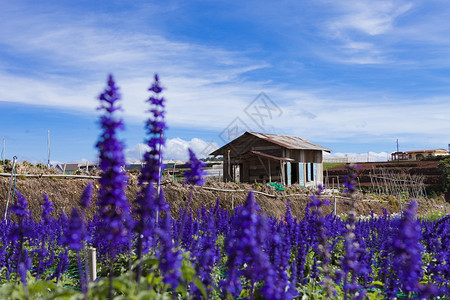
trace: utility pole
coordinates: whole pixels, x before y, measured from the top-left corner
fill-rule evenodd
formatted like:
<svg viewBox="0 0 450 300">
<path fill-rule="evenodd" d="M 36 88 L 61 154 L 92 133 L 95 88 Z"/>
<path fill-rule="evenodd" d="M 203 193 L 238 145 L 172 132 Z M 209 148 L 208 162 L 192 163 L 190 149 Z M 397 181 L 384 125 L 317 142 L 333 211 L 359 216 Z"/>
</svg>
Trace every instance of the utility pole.
<svg viewBox="0 0 450 300">
<path fill-rule="evenodd" d="M 3 139 L 3 143 L 2 154 L 2 162 L 5 163 L 5 139 Z M 449 146 L 450 148 L 450 143 Z"/>
<path fill-rule="evenodd" d="M 50 168 L 50 130 L 48 130 L 47 135 L 47 144 L 48 160 L 47 167 Z"/>
<path fill-rule="evenodd" d="M 141 152 L 141 145 L 142 144 L 138 143 L 139 157 L 139 161 L 141 166 L 141 170 L 143 168 L 143 164 Z"/>
</svg>

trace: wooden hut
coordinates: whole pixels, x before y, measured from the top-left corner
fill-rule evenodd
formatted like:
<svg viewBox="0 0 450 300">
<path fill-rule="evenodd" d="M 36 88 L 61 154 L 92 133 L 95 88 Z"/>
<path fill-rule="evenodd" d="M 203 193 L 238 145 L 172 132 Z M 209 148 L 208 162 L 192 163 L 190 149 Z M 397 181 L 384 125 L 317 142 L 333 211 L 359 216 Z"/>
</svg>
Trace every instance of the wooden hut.
<svg viewBox="0 0 450 300">
<path fill-rule="evenodd" d="M 223 177 L 224 181 L 244 182 L 277 182 L 284 185 L 299 184 L 303 186 L 316 186 L 323 183 L 323 152 L 331 152 L 331 150 L 321 146 L 317 145 L 295 136 L 289 136 L 251 132 L 245 132 L 244 134 L 211 153 L 214 156 L 223 155 Z"/>
</svg>

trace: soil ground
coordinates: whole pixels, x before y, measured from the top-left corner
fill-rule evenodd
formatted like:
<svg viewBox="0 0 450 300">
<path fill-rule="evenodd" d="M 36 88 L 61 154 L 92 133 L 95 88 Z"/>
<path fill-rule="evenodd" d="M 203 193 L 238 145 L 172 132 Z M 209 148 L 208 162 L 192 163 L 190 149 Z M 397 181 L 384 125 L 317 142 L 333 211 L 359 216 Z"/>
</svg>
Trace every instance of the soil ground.
<svg viewBox="0 0 450 300">
<path fill-rule="evenodd" d="M 286 202 L 289 200 L 293 216 L 303 218 L 306 204 L 310 201 L 309 197 L 315 191 L 295 185 L 287 188 L 283 191 L 276 191 L 274 187 L 261 184 L 241 184 L 207 181 L 204 187 L 195 187 L 190 207 L 194 212 L 201 208 L 202 204 L 207 208 L 213 207 L 219 198 L 220 206 L 229 210 L 244 203 L 248 192 L 252 190 L 273 195 L 276 197 L 270 197 L 256 193 L 255 198 L 263 213 L 280 219 L 285 213 Z M 62 211 L 69 216 L 73 207 L 78 205 L 79 199 L 83 190 L 90 181 L 95 184 L 93 202 L 87 213 L 87 217 L 92 217 L 96 209 L 95 204 L 99 185 L 96 179 L 65 178 L 55 177 L 30 178 L 18 175 L 14 184 L 16 189 L 26 197 L 35 220 L 40 218 L 43 193 L 45 193 L 54 204 L 55 211 L 54 216 L 59 215 Z M 375 196 L 366 194 L 357 194 L 356 209 L 358 215 L 369 215 L 371 211 L 380 216 L 384 207 L 391 213 L 399 213 L 399 199 L 391 198 L 381 199 Z M 167 181 L 163 181 L 166 200 L 170 205 L 171 214 L 176 217 L 180 209 L 185 207 L 190 194 L 190 186 Z M 417 199 L 419 204 L 418 211 L 419 216 L 439 211 L 444 211 L 443 203 L 441 199 Z M 0 176 L 0 211 L 3 217 L 10 180 L 9 177 Z M 57 170 L 43 170 L 29 166 L 25 163 L 17 165 L 17 174 L 57 174 Z M 137 191 L 138 173 L 134 172 L 128 174 L 130 179 L 126 193 L 131 203 L 134 199 Z M 338 215 L 344 215 L 348 211 L 349 206 L 346 200 L 337 198 L 336 207 Z M 206 189 L 208 188 L 234 190 L 233 193 Z M 327 214 L 332 211 L 334 205 L 331 205 L 324 210 Z M 450 203 L 445 203 L 446 212 L 450 212 Z M 0 172 L 7 173 L 9 169 L 0 167 Z M 329 195 L 328 199 L 333 200 L 333 196 Z"/>
</svg>

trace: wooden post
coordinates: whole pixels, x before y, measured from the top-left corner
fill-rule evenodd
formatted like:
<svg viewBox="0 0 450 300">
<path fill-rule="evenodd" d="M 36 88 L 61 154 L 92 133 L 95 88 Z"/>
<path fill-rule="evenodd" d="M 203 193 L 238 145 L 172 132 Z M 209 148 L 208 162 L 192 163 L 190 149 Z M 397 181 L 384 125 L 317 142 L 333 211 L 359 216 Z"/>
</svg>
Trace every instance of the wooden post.
<svg viewBox="0 0 450 300">
<path fill-rule="evenodd" d="M 292 163 L 288 162 L 286 163 L 287 167 L 286 170 L 287 168 L 286 176 L 287 186 L 291 186 L 291 164 Z"/>
<path fill-rule="evenodd" d="M 334 206 L 333 213 L 335 217 L 337 214 L 337 208 L 336 199 L 336 195 L 334 195 L 333 198 L 333 204 Z"/>
<path fill-rule="evenodd" d="M 175 181 L 175 176 L 176 162 L 174 161 L 173 169 L 172 180 L 173 184 Z"/>
<path fill-rule="evenodd" d="M 227 156 L 228 166 L 227 164 L 228 169 L 226 182 L 228 182 L 230 175 L 231 171 L 230 156 L 230 150 L 228 150 L 227 152 Z"/>
<path fill-rule="evenodd" d="M 445 196 L 443 193 L 441 197 L 442 198 L 442 202 L 444 211 L 444 216 L 448 215 L 447 214 L 446 209 L 446 205 Z"/>
<path fill-rule="evenodd" d="M 96 248 L 90 247 L 86 250 L 88 250 L 88 259 L 89 269 L 88 280 L 89 282 L 93 281 L 97 279 L 97 275 L 96 258 Z"/>
<path fill-rule="evenodd" d="M 269 178 L 269 182 L 272 182 L 271 173 L 271 171 L 270 164 L 271 166 L 270 159 L 268 159 L 268 168 Z"/>
<path fill-rule="evenodd" d="M 232 200 L 232 211 L 234 211 L 234 192 L 231 192 Z"/>
<path fill-rule="evenodd" d="M 283 162 L 280 159 L 281 177 L 281 184 L 284 185 L 285 185 L 285 175 Z"/>
</svg>

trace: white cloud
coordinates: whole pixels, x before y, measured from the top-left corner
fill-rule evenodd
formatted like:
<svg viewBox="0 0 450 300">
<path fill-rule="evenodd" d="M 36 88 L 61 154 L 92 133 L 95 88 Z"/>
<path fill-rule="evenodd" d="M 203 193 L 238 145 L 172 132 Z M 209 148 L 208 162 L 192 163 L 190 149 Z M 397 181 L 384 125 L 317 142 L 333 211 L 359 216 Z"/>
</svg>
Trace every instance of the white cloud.
<svg viewBox="0 0 450 300">
<path fill-rule="evenodd" d="M 110 28 L 97 25 L 94 18 L 76 19 L 59 12 L 43 14 L 31 14 L 25 9 L 0 13 L 0 17 L 7 26 L 0 27 L 0 40 L 7 52 L 19 62 L 23 60 L 32 60 L 36 65 L 31 72 L 16 72 L 28 70 L 28 66 L 15 65 L 15 73 L 12 67 L 0 72 L 0 101 L 5 101 L 44 105 L 91 111 L 98 105 L 96 98 L 103 88 L 108 73 L 112 71 L 123 96 L 123 106 L 126 114 L 140 121 L 144 118 L 146 107 L 144 101 L 149 95 L 147 89 L 151 83 L 153 74 L 159 73 L 163 84 L 168 86 L 165 96 L 168 100 L 168 119 L 171 124 L 182 125 L 189 121 L 195 126 L 203 126 L 203 120 L 208 118 L 207 111 L 200 109 L 214 102 L 218 111 L 231 113 L 234 108 L 259 92 L 258 83 L 241 83 L 238 88 L 236 83 L 241 75 L 268 66 L 267 63 L 248 58 L 245 52 L 230 51 L 208 45 L 174 41 L 153 31 L 141 32 L 129 31 L 125 28 Z M 227 101 L 216 101 L 221 98 Z"/>
<path fill-rule="evenodd" d="M 147 91 L 154 73 L 158 72 L 167 89 L 164 93 L 167 100 L 167 120 L 170 126 L 221 131 L 236 117 L 245 118 L 244 108 L 263 90 L 284 110 L 282 117 L 273 121 L 271 132 L 299 136 L 314 141 L 331 142 L 348 138 L 363 140 L 391 139 L 393 135 L 421 135 L 429 137 L 428 143 L 450 140 L 450 113 L 449 98 L 416 97 L 409 99 L 392 95 L 387 91 L 373 92 L 357 89 L 352 86 L 340 87 L 338 78 L 320 90 L 306 89 L 302 87 L 286 88 L 287 84 L 275 84 L 265 79 L 249 81 L 242 79 L 246 73 L 268 67 L 270 63 L 252 57 L 246 52 L 229 51 L 216 46 L 171 39 L 154 30 L 138 32 L 122 28 L 100 27 L 92 15 L 77 19 L 57 11 L 44 14 L 27 12 L 27 7 L 16 11 L 0 10 L 0 17 L 6 26 L 0 26 L 0 42 L 4 51 L 24 62 L 23 67 L 0 62 L 4 67 L 0 73 L 0 101 L 7 101 L 54 106 L 93 112 L 98 103 L 95 99 L 104 87 L 107 72 L 113 72 L 123 95 L 123 105 L 127 118 L 140 123 L 145 118 Z M 396 39 L 402 34 L 412 39 L 426 40 L 433 26 L 423 26 L 418 36 L 414 30 L 405 32 L 405 26 L 400 30 L 397 22 L 403 15 L 412 10 L 413 5 L 405 1 L 325 1 L 332 9 L 326 13 L 332 20 L 322 19 L 327 34 L 324 55 L 331 55 L 335 61 L 360 64 L 389 62 L 387 55 L 389 49 L 385 37 Z M 202 148 L 201 140 L 196 142 L 172 139 L 166 158 L 187 158 L 187 146 Z M 138 160 L 138 150 L 136 146 L 127 153 L 131 160 Z M 254 131 L 260 130 L 250 120 L 244 119 Z M 38 65 L 31 68 L 27 64 L 28 60 Z M 17 72 L 31 69 L 29 73 Z"/>
<path fill-rule="evenodd" d="M 390 56 L 391 48 L 388 41 L 390 36 L 394 35 L 398 29 L 396 26 L 397 19 L 412 9 L 414 6 L 411 2 L 402 0 L 390 1 L 364 1 L 357 0 L 353 1 L 325 1 L 325 5 L 335 13 L 329 18 L 324 21 L 323 29 L 325 37 L 329 39 L 328 43 L 332 41 L 330 49 L 326 49 L 320 50 L 321 55 L 328 58 L 341 63 L 360 64 L 383 64 L 392 62 Z"/>
<path fill-rule="evenodd" d="M 330 30 L 338 37 L 347 34 L 346 31 L 351 30 L 356 30 L 368 35 L 376 35 L 383 34 L 392 30 L 395 20 L 400 16 L 405 13 L 413 7 L 412 2 L 400 1 L 372 1 L 374 0 L 365 1 L 355 0 L 357 1 L 334 2 L 338 9 L 342 14 L 337 18 L 329 23 Z"/>
<path fill-rule="evenodd" d="M 177 137 L 178 138 L 167 139 L 165 146 L 163 150 L 163 156 L 164 160 L 189 160 L 188 147 L 196 154 L 197 158 L 202 158 L 207 157 L 209 153 L 220 147 L 216 143 L 212 142 L 207 142 L 203 140 L 198 138 L 194 138 L 188 141 Z M 149 148 L 146 144 L 137 144 L 125 150 L 126 162 L 140 162 L 140 154 L 142 159 L 144 154 Z"/>
</svg>

